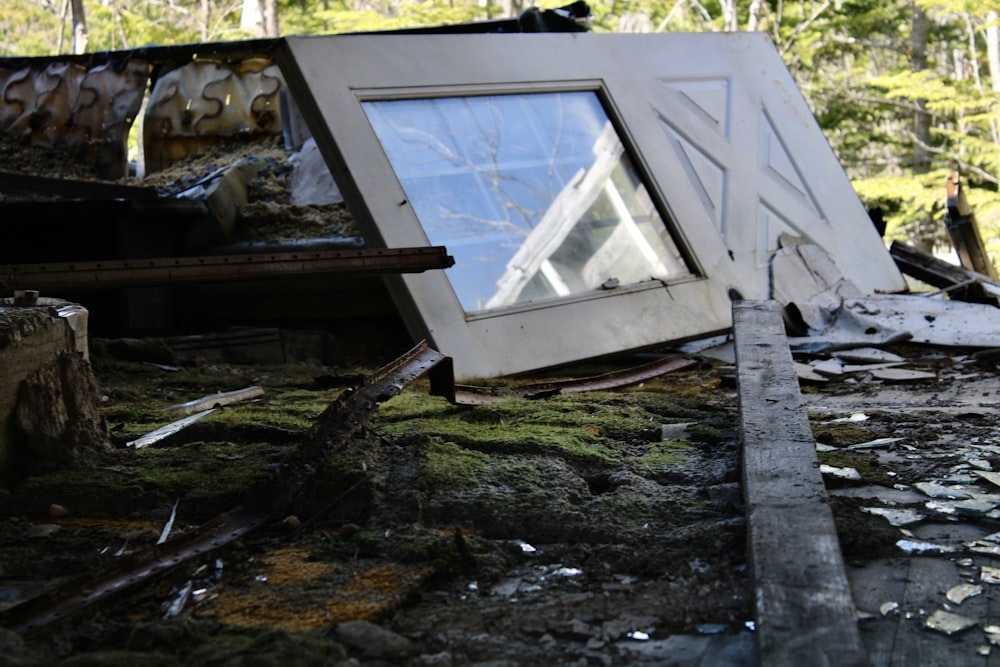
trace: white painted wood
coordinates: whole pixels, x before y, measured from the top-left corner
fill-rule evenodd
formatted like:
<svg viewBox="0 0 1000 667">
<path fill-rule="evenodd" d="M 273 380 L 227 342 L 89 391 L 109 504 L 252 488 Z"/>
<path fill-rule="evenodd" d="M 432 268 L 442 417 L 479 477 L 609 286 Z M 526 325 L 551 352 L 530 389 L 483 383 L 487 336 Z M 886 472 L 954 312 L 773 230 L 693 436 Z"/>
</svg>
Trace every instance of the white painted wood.
<svg viewBox="0 0 1000 667">
<path fill-rule="evenodd" d="M 722 332 L 731 327 L 730 290 L 750 299 L 770 298 L 769 266 L 783 232 L 803 237 L 828 252 L 842 273 L 865 293 L 903 290 L 906 285 L 775 48 L 763 33 L 683 33 L 634 35 L 545 33 L 466 35 L 353 35 L 287 38 L 279 61 L 287 83 L 369 243 L 397 248 L 429 243 L 362 109 L 361 101 L 393 98 L 583 90 L 597 92 L 665 220 L 697 275 L 663 285 L 657 282 L 483 315 L 465 315 L 444 270 L 387 279 L 414 337 L 427 338 L 436 348 L 453 357 L 458 378 L 507 374 Z"/>
</svg>

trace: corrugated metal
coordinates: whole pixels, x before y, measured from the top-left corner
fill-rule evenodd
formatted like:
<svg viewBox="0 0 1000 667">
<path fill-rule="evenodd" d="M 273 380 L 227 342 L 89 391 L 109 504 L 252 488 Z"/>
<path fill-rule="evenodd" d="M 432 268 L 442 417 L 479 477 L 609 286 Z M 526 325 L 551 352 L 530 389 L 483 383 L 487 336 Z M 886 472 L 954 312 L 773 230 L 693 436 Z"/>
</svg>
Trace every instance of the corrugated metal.
<svg viewBox="0 0 1000 667">
<path fill-rule="evenodd" d="M 127 173 L 127 137 L 133 121 L 140 108 L 149 77 L 149 62 L 141 58 L 132 58 L 119 62 L 107 62 L 93 66 L 67 61 L 62 62 L 47 60 L 13 66 L 0 65 L 0 132 L 35 146 L 67 151 L 70 156 L 91 166 L 97 176 L 109 179 L 123 178 Z"/>
</svg>

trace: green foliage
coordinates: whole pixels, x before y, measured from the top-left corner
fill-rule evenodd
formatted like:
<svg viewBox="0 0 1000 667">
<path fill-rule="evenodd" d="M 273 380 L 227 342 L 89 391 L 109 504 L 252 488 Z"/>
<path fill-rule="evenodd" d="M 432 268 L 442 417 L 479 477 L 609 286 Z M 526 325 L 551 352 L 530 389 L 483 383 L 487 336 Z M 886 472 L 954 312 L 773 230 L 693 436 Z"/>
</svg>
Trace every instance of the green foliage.
<svg viewBox="0 0 1000 667">
<path fill-rule="evenodd" d="M 23 56 L 36 56 L 54 53 L 59 27 L 59 16 L 53 12 L 30 0 L 5 0 L 4 12 L 0 12 L 0 55 Z"/>
</svg>

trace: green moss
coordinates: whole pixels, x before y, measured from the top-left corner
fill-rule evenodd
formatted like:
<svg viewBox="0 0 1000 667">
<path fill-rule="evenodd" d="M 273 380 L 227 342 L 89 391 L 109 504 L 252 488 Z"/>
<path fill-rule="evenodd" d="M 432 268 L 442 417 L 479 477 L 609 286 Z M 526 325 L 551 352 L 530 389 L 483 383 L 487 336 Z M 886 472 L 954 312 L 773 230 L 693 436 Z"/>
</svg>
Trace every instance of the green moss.
<svg viewBox="0 0 1000 667">
<path fill-rule="evenodd" d="M 483 539 L 458 527 L 429 528 L 413 525 L 396 531 L 389 536 L 387 546 L 392 555 L 405 563 L 423 563 L 429 565 L 437 576 L 470 575 L 474 573 L 487 576 L 502 570 L 507 564 L 495 541 Z"/>
<path fill-rule="evenodd" d="M 653 471 L 675 465 L 683 461 L 687 456 L 692 444 L 686 440 L 672 440 L 662 442 L 652 443 L 648 451 L 639 458 L 637 463 L 640 467 Z"/>
<path fill-rule="evenodd" d="M 717 445 L 734 439 L 735 428 L 728 429 L 720 428 L 708 423 L 701 422 L 688 427 L 687 432 L 691 441 L 713 445 Z"/>
<path fill-rule="evenodd" d="M 243 444 L 194 442 L 173 447 L 141 449 L 136 454 L 136 467 L 131 482 L 144 488 L 147 495 L 182 496 L 186 505 L 201 505 L 204 510 L 221 511 L 239 502 L 246 490 L 258 479 L 267 473 L 267 464 L 275 453 L 269 444 Z"/>
<path fill-rule="evenodd" d="M 866 428 L 856 423 L 848 422 L 825 424 L 815 423 L 811 424 L 812 433 L 817 442 L 836 447 L 842 447 L 870 440 L 872 437 Z"/>
<path fill-rule="evenodd" d="M 660 419 L 640 406 L 626 401 L 619 395 L 595 392 L 587 395 L 557 396 L 539 400 L 509 399 L 488 405 L 473 407 L 456 407 L 442 400 L 415 393 L 406 393 L 386 403 L 372 423 L 382 431 L 399 436 L 431 435 L 467 448 L 490 452 L 501 450 L 511 453 L 553 453 L 570 457 L 608 462 L 621 462 L 620 442 L 648 441 L 658 436 Z"/>
<path fill-rule="evenodd" d="M 437 437 L 430 437 L 422 449 L 421 455 L 422 463 L 419 475 L 422 486 L 429 488 L 435 488 L 445 484 L 451 487 L 476 484 L 479 475 L 487 473 L 492 457 L 482 452 L 462 448 L 452 442 L 446 442 Z"/>
</svg>

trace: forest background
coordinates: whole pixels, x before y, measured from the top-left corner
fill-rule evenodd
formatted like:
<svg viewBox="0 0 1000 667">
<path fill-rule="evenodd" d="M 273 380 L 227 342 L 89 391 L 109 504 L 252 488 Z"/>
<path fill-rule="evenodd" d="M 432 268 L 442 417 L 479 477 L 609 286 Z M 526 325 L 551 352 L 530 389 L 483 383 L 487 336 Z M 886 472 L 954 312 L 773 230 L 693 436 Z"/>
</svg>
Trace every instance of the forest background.
<svg viewBox="0 0 1000 667">
<path fill-rule="evenodd" d="M 769 35 L 787 65 L 865 206 L 885 213 L 886 239 L 904 241 L 929 251 L 951 252 L 945 224 L 946 206 L 945 182 L 949 173 L 957 170 L 994 266 L 1000 264 L 1000 0 L 594 0 L 590 2 L 593 32 L 760 31 Z M 144 46 L 230 40 L 296 34 L 334 34 L 491 20 L 517 16 L 532 5 L 521 0 L 98 0 L 4 0 L 0 9 L 0 56 L 32 56 L 128 49 Z M 538 9 L 553 9 L 564 3 L 556 2 Z"/>
</svg>

